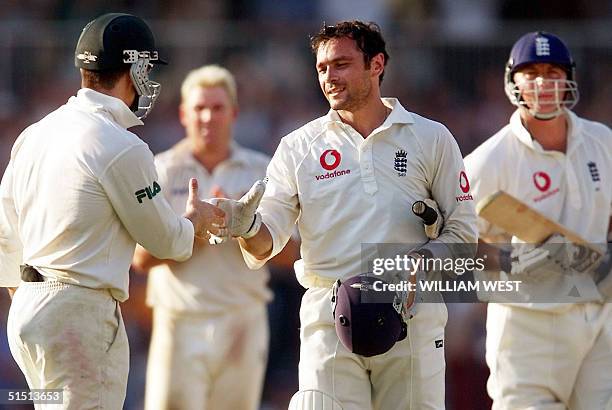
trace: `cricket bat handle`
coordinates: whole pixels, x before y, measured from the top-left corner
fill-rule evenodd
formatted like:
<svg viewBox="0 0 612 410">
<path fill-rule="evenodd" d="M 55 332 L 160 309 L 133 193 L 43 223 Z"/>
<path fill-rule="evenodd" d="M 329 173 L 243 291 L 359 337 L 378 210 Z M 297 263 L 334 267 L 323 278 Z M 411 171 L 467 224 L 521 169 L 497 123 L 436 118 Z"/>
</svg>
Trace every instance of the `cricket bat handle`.
<svg viewBox="0 0 612 410">
<path fill-rule="evenodd" d="M 427 205 L 424 201 L 418 200 L 413 203 L 412 208 L 413 213 L 417 216 L 421 218 L 423 222 L 426 226 L 430 226 L 436 223 L 438 218 L 437 212 L 431 207 Z"/>
</svg>

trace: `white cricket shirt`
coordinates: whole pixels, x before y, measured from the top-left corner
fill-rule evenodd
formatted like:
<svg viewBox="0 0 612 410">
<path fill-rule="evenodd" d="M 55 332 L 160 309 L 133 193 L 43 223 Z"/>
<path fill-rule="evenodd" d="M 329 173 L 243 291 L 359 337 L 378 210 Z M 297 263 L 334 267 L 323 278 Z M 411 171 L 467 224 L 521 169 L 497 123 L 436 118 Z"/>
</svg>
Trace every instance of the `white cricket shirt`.
<svg viewBox="0 0 612 410">
<path fill-rule="evenodd" d="M 583 119 L 570 111 L 566 111 L 568 123 L 568 136 L 566 153 L 544 150 L 522 124 L 518 109 L 511 117 L 508 124 L 466 157 L 465 162 L 472 186 L 474 199 L 478 201 L 499 190 L 503 190 L 523 201 L 528 205 L 580 235 L 593 244 L 606 244 L 609 221 L 612 212 L 612 135 L 612 131 L 603 124 Z M 594 288 L 591 277 L 585 277 L 576 284 L 582 296 L 579 301 L 598 300 L 599 294 L 591 292 Z M 480 234 L 484 237 L 499 235 L 501 231 L 481 219 L 479 223 Z M 570 289 L 575 284 L 567 281 L 568 277 L 553 276 L 557 292 L 563 292 L 564 286 Z M 555 307 L 555 303 L 540 306 Z"/>
<path fill-rule="evenodd" d="M 379 244 L 386 243 L 420 245 L 428 242 L 421 220 L 411 212 L 413 201 L 429 198 L 436 200 L 445 218 L 444 230 L 435 242 L 450 243 L 477 243 L 476 217 L 458 145 L 449 131 L 441 124 L 405 110 L 397 99 L 385 98 L 382 102 L 393 110 L 386 120 L 365 139 L 332 110 L 326 115 L 307 124 L 283 138 L 268 168 L 269 183 L 260 206 L 262 217 L 273 238 L 273 255 L 277 254 L 287 243 L 296 220 L 302 241 L 301 250 L 305 272 L 296 272 L 301 285 L 309 287 L 317 276 L 329 279 L 348 278 L 367 271 L 367 264 L 362 263 L 362 244 Z M 246 261 L 253 267 L 261 266 L 264 262 L 243 251 Z M 371 246 L 364 245 L 366 259 L 370 258 Z"/>
<path fill-rule="evenodd" d="M 37 267 L 44 275 L 64 282 L 92 288 L 108 288 L 117 300 L 122 301 L 128 298 L 129 268 L 137 241 L 158 258 L 184 260 L 190 257 L 193 245 L 194 228 L 190 221 L 175 214 L 159 191 L 166 189 L 159 185 L 152 154 L 145 143 L 126 129 L 142 123 L 121 100 L 86 88 L 81 90 L 64 105 L 24 131 L 16 141 L 1 186 L 2 208 L 0 214 L 1 277 L 3 286 L 19 286 L 19 264 L 24 263 Z"/>
<path fill-rule="evenodd" d="M 232 240 L 217 246 L 203 245 L 193 252 L 192 258 L 182 263 L 169 265 L 163 264 L 152 268 L 149 274 L 147 302 L 150 306 L 168 309 L 179 312 L 197 312 L 207 314 L 218 314 L 271 300 L 271 291 L 266 287 L 270 272 L 265 268 L 254 271 L 249 270 L 244 261 L 237 241 Z M 269 158 L 261 153 L 232 144 L 231 157 L 216 166 L 211 174 L 193 157 L 188 141 L 184 139 L 169 150 L 159 154 L 155 158 L 161 185 L 165 188 L 163 192 L 172 208 L 179 214 L 184 210 L 188 195 L 188 182 L 191 177 L 197 177 L 199 185 L 199 191 L 203 198 L 212 196 L 210 191 L 215 187 L 220 188 L 229 198 L 238 199 L 249 190 L 256 180 L 264 178 Z"/>
</svg>

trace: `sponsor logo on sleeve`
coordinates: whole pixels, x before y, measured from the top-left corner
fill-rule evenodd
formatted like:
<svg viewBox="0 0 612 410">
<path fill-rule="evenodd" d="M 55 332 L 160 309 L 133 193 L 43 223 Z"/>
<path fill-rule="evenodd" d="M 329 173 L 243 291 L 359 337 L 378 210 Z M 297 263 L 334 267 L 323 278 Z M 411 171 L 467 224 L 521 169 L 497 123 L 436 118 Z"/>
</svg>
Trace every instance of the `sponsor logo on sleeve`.
<svg viewBox="0 0 612 410">
<path fill-rule="evenodd" d="M 473 200 L 473 196 L 469 193 L 470 187 L 469 181 L 467 175 L 464 170 L 459 173 L 459 187 L 463 194 L 456 197 L 456 201 L 459 202 Z"/>
<path fill-rule="evenodd" d="M 143 199 L 147 199 L 145 198 L 152 199 L 157 195 L 157 193 L 161 192 L 161 187 L 155 180 L 152 186 L 148 186 L 135 192 L 136 199 L 137 199 L 139 203 L 143 203 Z"/>
</svg>

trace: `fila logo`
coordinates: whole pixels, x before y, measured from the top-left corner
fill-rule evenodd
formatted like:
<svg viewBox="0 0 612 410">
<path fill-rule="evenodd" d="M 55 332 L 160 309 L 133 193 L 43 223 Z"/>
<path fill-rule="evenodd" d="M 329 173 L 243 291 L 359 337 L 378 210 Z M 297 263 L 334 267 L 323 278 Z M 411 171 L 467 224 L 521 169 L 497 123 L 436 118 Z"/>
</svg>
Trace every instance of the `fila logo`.
<svg viewBox="0 0 612 410">
<path fill-rule="evenodd" d="M 85 64 L 89 64 L 90 62 L 94 62 L 96 61 L 98 57 L 96 55 L 90 54 L 92 53 L 88 51 L 84 51 L 84 52 L 77 55 L 77 59 L 82 60 Z"/>
<path fill-rule="evenodd" d="M 548 38 L 544 37 L 537 37 L 535 40 L 536 51 L 536 55 L 539 56 L 549 56 L 550 54 L 550 47 L 549 43 Z"/>
<path fill-rule="evenodd" d="M 336 150 L 330 149 L 323 152 L 323 153 L 320 157 L 320 164 L 324 169 L 329 171 L 333 170 L 339 166 L 341 161 L 341 154 Z"/>
<path fill-rule="evenodd" d="M 437 339 L 439 340 L 435 340 L 435 348 L 441 348 L 445 345 L 444 344 L 442 339 Z"/>
<path fill-rule="evenodd" d="M 402 177 L 406 175 L 407 167 L 407 152 L 403 150 L 400 150 L 395 153 L 394 165 L 394 169 L 398 172 L 398 176 Z"/>
<path fill-rule="evenodd" d="M 593 182 L 598 182 L 600 181 L 600 177 L 599 172 L 597 168 L 597 166 L 595 162 L 592 161 L 587 164 L 589 169 L 590 174 Z"/>
<path fill-rule="evenodd" d="M 551 183 L 551 179 L 549 175 L 546 173 L 542 171 L 538 171 L 533 174 L 533 181 L 536 188 L 542 192 L 543 192 L 547 191 L 550 187 Z"/>
<path fill-rule="evenodd" d="M 151 188 L 148 186 L 135 192 L 135 195 L 139 203 L 143 203 L 143 198 L 148 197 L 146 198 L 151 199 L 156 196 L 157 193 L 161 192 L 161 188 L 159 184 L 155 181 L 154 182 Z"/>
</svg>

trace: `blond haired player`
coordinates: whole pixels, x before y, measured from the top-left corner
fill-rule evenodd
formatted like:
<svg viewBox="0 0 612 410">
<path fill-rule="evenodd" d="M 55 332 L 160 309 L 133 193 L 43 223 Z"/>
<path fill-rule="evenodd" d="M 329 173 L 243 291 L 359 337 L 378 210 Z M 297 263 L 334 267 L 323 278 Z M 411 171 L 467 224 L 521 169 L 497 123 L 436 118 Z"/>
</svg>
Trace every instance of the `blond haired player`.
<svg viewBox="0 0 612 410">
<path fill-rule="evenodd" d="M 136 251 L 133 266 L 142 271 L 150 271 L 147 302 L 154 310 L 153 330 L 148 362 L 145 409 L 232 409 L 239 410 L 258 409 L 267 359 L 268 329 L 266 304 L 272 297 L 267 285 L 269 273 L 265 267 L 251 272 L 244 263 L 237 241 L 230 241 L 213 248 L 205 241 L 197 241 L 191 260 L 181 263 L 160 261 L 141 248 Z M 208 196 L 240 198 L 258 178 L 264 178 L 269 158 L 263 154 L 242 147 L 233 141 L 233 126 L 239 111 L 235 79 L 227 69 L 213 64 L 190 71 L 181 87 L 180 119 L 187 136 L 169 150 L 156 156 L 156 164 L 162 184 L 168 188 L 163 193 L 175 211 L 180 212 L 187 200 L 186 181 L 195 174 L 200 184 L 201 192 Z"/>
<path fill-rule="evenodd" d="M 434 254 L 450 243 L 476 242 L 476 219 L 472 202 L 464 199 L 461 181 L 465 180 L 461 155 L 454 138 L 443 125 L 407 111 L 395 98 L 381 98 L 380 85 L 388 58 L 384 40 L 377 25 L 358 21 L 348 21 L 324 27 L 311 41 L 320 86 L 331 108 L 326 115 L 314 120 L 283 138 L 268 168 L 269 181 L 258 213 L 253 214 L 242 201 L 218 204 L 226 210 L 230 235 L 239 237 L 245 258 L 251 267 L 261 266 L 284 247 L 296 222 L 302 239 L 302 263 L 297 270 L 298 280 L 307 289 L 301 304 L 299 388 L 316 396 L 303 401 L 298 398 L 293 401 L 317 404 L 316 409 L 336 401 L 344 409 L 443 409 L 445 368 L 443 342 L 447 313 L 444 303 L 418 304 L 412 318 L 405 317 L 403 338 L 362 338 L 350 349 L 341 342 L 335 328 L 331 302 L 332 286 L 337 279 L 348 282 L 362 273 L 362 243 L 391 243 L 412 244 L 406 252 L 422 247 Z M 436 242 L 442 246 L 429 248 L 422 221 L 411 211 L 413 201 L 432 197 L 439 205 L 446 224 Z M 370 306 L 361 305 L 367 316 L 387 311 L 388 304 L 381 303 Z M 373 350 L 354 347 L 369 344 Z"/>
<path fill-rule="evenodd" d="M 10 307 L 7 331 L 11 353 L 24 374 L 30 389 L 63 389 L 62 409 L 122 408 L 127 386 L 129 355 L 128 343 L 119 305 L 128 298 L 128 272 L 136 241 L 158 257 L 177 260 L 187 260 L 191 255 L 195 235 L 205 237 L 207 231 L 219 232 L 224 223 L 222 211 L 197 199 L 197 185 L 194 179 L 184 181 L 183 189 L 190 193 L 183 217 L 174 213 L 161 193 L 167 188 L 159 182 L 151 153 L 146 144 L 127 129 L 141 124 L 159 93 L 159 85 L 148 78 L 151 66 L 160 62 L 153 35 L 146 22 L 136 16 L 114 13 L 100 16 L 85 27 L 76 46 L 75 64 L 81 71 L 82 89 L 64 105 L 26 129 L 16 141 L 0 189 L 0 285 L 18 287 Z"/>
<path fill-rule="evenodd" d="M 573 59 L 564 43 L 555 35 L 544 32 L 532 32 L 521 37 L 512 48 L 506 71 L 506 94 L 517 108 L 507 125 L 468 156 L 465 161 L 472 184 L 474 199 L 480 200 L 499 190 L 505 191 L 595 244 L 606 244 L 610 219 L 612 198 L 612 132 L 605 125 L 583 119 L 570 110 L 579 100 Z M 501 265 L 504 277 L 522 280 L 526 296 L 541 295 L 537 298 L 525 299 L 526 303 L 490 303 L 488 307 L 486 357 L 491 373 L 487 386 L 495 409 L 566 409 L 579 410 L 612 408 L 612 305 L 605 302 L 610 295 L 601 285 L 608 272 L 598 272 L 600 260 L 582 261 L 579 254 L 560 255 L 553 252 L 553 242 L 563 238 L 553 238 L 541 245 L 516 247 Z M 491 241 L 500 231 L 481 220 L 480 233 L 482 238 Z"/>
</svg>

